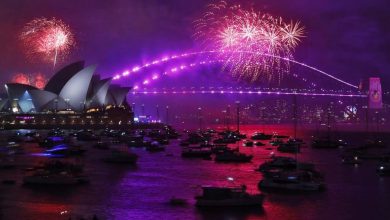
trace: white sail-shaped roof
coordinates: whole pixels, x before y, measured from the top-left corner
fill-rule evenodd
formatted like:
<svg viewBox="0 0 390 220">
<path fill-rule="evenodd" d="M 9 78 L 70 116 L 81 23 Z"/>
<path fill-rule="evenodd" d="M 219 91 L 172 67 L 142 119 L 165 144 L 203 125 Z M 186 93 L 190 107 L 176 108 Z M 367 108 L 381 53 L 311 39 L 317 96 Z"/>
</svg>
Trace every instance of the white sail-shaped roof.
<svg viewBox="0 0 390 220">
<path fill-rule="evenodd" d="M 82 111 L 84 108 L 86 103 L 86 99 L 88 91 L 92 76 L 96 68 L 97 67 L 93 65 L 83 69 L 76 74 L 69 80 L 67 82 L 63 87 L 59 95 L 62 98 L 71 106 L 71 108 L 77 111 Z"/>
</svg>

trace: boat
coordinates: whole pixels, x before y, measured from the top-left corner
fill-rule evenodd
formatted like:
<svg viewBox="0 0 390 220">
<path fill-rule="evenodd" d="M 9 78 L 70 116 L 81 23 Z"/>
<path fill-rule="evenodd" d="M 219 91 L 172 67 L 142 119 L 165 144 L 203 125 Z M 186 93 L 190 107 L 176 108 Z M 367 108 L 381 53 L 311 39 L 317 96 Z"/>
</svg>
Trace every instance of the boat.
<svg viewBox="0 0 390 220">
<path fill-rule="evenodd" d="M 259 132 L 257 132 L 255 133 L 251 136 L 252 141 L 253 140 L 271 140 L 273 136 L 272 134 L 267 134 Z"/>
<path fill-rule="evenodd" d="M 85 154 L 84 153 L 87 151 L 78 145 L 70 145 L 62 144 L 45 151 L 45 154 L 49 155 L 47 156 L 58 157 L 78 156 Z"/>
<path fill-rule="evenodd" d="M 14 158 L 5 156 L 6 157 L 0 157 L 0 169 L 7 169 L 15 167 L 16 165 Z"/>
<path fill-rule="evenodd" d="M 359 164 L 362 162 L 358 156 L 354 155 L 355 156 L 351 155 L 347 156 L 346 155 L 342 157 L 342 163 L 345 164 L 350 164 L 354 165 Z"/>
<path fill-rule="evenodd" d="M 213 142 L 213 143 L 218 144 L 233 144 L 237 142 L 237 139 L 233 138 L 217 138 L 219 139 L 215 139 Z"/>
<path fill-rule="evenodd" d="M 191 144 L 190 143 L 186 141 L 182 141 L 178 144 L 183 147 L 187 147 Z"/>
<path fill-rule="evenodd" d="M 33 174 L 33 175 L 29 176 L 25 176 L 23 179 L 23 183 L 25 184 L 29 184 L 50 185 L 75 185 L 85 183 L 89 181 L 83 176 L 76 176 L 72 174 L 65 172 L 58 173 L 54 174 L 43 171 L 38 171 Z"/>
<path fill-rule="evenodd" d="M 270 141 L 270 144 L 273 146 L 278 146 L 284 143 L 284 141 L 282 139 L 278 138 L 274 138 L 274 139 Z"/>
<path fill-rule="evenodd" d="M 0 154 L 9 155 L 21 155 L 25 153 L 25 151 L 22 145 L 18 143 L 14 142 L 8 142 L 4 143 L 0 143 Z"/>
<path fill-rule="evenodd" d="M 101 141 L 96 142 L 93 146 L 93 147 L 97 149 L 106 150 L 110 148 L 110 144 L 107 142 Z"/>
<path fill-rule="evenodd" d="M 136 164 L 136 163 L 138 159 L 138 155 L 135 154 L 127 151 L 116 150 L 112 150 L 110 155 L 104 158 L 103 161 L 108 163 L 127 164 Z"/>
<path fill-rule="evenodd" d="M 255 146 L 265 146 L 265 144 L 259 141 L 256 141 L 255 144 Z"/>
<path fill-rule="evenodd" d="M 258 187 L 263 190 L 276 190 L 298 192 L 308 192 L 321 191 L 325 189 L 325 184 L 319 179 L 315 177 L 313 173 L 309 171 L 296 170 L 294 171 L 279 171 L 275 172 L 271 175 L 265 175 L 264 179 L 258 183 Z"/>
<path fill-rule="evenodd" d="M 367 140 L 365 144 L 364 143 L 363 147 L 368 148 L 386 148 L 387 145 L 382 141 L 380 140 Z"/>
<path fill-rule="evenodd" d="M 377 168 L 377 173 L 381 176 L 389 176 L 390 174 L 390 157 L 386 157 L 388 158 L 383 159 L 379 164 Z"/>
<path fill-rule="evenodd" d="M 208 158 L 211 156 L 212 152 L 211 148 L 193 147 L 185 147 L 187 148 L 183 148 L 181 155 L 182 157 L 189 158 Z"/>
<path fill-rule="evenodd" d="M 220 162 L 249 162 L 252 160 L 253 156 L 252 155 L 248 155 L 238 152 L 240 151 L 234 150 L 226 150 L 219 153 L 217 153 L 215 157 L 215 161 Z"/>
<path fill-rule="evenodd" d="M 249 147 L 253 147 L 254 146 L 254 142 L 249 140 L 245 140 L 247 141 L 244 141 L 243 146 Z"/>
<path fill-rule="evenodd" d="M 42 147 L 47 148 L 51 148 L 58 145 L 63 144 L 65 143 L 65 139 L 63 137 L 59 136 L 50 136 L 46 138 L 43 141 L 39 142 L 39 146 Z"/>
<path fill-rule="evenodd" d="M 195 197 L 196 201 L 195 205 L 199 207 L 232 207 L 255 206 L 262 206 L 265 195 L 261 194 L 256 194 L 252 195 L 246 192 L 246 186 L 242 185 L 241 187 L 218 187 L 208 186 L 202 187 L 203 192 L 204 193 L 200 196 Z"/>
<path fill-rule="evenodd" d="M 273 155 L 272 160 L 264 162 L 264 163 L 260 165 L 257 171 L 264 172 L 277 169 L 284 170 L 291 170 L 295 169 L 302 170 L 308 170 L 312 171 L 316 170 L 314 164 L 310 163 L 305 163 L 297 162 L 297 160 L 293 158 L 289 157 L 279 156 L 274 156 Z"/>
<path fill-rule="evenodd" d="M 146 150 L 150 152 L 158 152 L 166 150 L 164 149 L 166 148 L 162 146 L 158 143 L 160 142 L 154 141 L 152 141 L 150 146 L 146 147 Z"/>
<path fill-rule="evenodd" d="M 299 144 L 303 145 L 304 143 L 305 142 L 301 139 L 297 138 L 289 138 L 286 143 L 292 143 Z"/>
<path fill-rule="evenodd" d="M 363 160 L 382 160 L 388 157 L 390 157 L 390 152 L 388 152 L 386 148 L 371 148 L 364 146 L 360 147 L 348 148 L 343 149 L 342 157 L 354 157 L 356 156 Z"/>
<path fill-rule="evenodd" d="M 225 144 L 218 144 L 214 145 L 211 147 L 212 153 L 217 153 L 222 152 L 226 150 L 229 150 L 228 146 Z"/>
<path fill-rule="evenodd" d="M 312 148 L 323 149 L 333 149 L 338 148 L 345 145 L 343 143 L 339 141 L 335 141 L 328 139 L 315 139 L 317 140 L 313 140 L 312 144 Z"/>
<path fill-rule="evenodd" d="M 87 177 L 83 175 L 83 166 L 59 161 L 52 161 L 46 163 L 42 166 L 34 168 L 31 174 L 26 175 L 23 179 L 23 184 L 46 185 L 74 185 L 78 184 L 87 183 L 88 181 Z"/>
<path fill-rule="evenodd" d="M 300 151 L 300 144 L 294 143 L 282 143 L 284 144 L 280 144 L 277 149 L 278 151 L 286 153 L 299 153 Z"/>
<path fill-rule="evenodd" d="M 149 141 L 144 140 L 144 137 L 139 135 L 134 136 L 130 137 L 128 141 L 127 142 L 128 147 L 145 147 L 150 146 L 151 142 Z"/>
</svg>

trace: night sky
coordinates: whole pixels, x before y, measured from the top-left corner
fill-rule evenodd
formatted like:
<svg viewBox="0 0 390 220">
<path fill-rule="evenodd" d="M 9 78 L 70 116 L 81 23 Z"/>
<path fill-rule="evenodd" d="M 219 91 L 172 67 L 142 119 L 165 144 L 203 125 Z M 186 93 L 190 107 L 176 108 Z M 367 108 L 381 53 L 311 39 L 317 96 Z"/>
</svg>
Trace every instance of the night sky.
<svg viewBox="0 0 390 220">
<path fill-rule="evenodd" d="M 75 34 L 77 47 L 62 65 L 82 59 L 88 64 L 98 63 L 98 72 L 104 75 L 109 76 L 142 61 L 149 60 L 166 53 L 178 52 L 193 48 L 192 29 L 192 21 L 201 14 L 206 4 L 210 2 L 205 0 L 188 1 L 184 0 L 102 0 L 98 1 L 86 0 L 0 0 L 0 82 L 7 82 L 15 72 L 42 72 L 49 75 L 53 72 L 50 64 L 32 63 L 27 61 L 17 37 L 24 24 L 32 19 L 39 17 L 56 17 L 69 24 Z M 255 0 L 253 1 L 240 1 L 244 3 L 253 2 L 255 8 L 289 19 L 301 20 L 307 31 L 307 36 L 297 50 L 295 55 L 296 59 L 315 66 L 349 81 L 357 84 L 362 77 L 379 75 L 390 82 L 389 72 L 390 48 L 390 4 L 388 0 L 339 0 L 301 0 L 297 1 L 285 0 Z"/>
</svg>

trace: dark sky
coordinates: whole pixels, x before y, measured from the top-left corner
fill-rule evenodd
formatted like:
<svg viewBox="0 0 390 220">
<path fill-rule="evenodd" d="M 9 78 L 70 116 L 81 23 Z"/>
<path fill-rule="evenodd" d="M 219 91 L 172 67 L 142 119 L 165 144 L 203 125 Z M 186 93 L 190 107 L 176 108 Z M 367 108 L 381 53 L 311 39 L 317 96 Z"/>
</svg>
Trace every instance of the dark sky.
<svg viewBox="0 0 390 220">
<path fill-rule="evenodd" d="M 90 64 L 95 63 L 99 64 L 98 72 L 108 76 L 112 73 L 123 70 L 132 64 L 158 56 L 165 53 L 190 49 L 193 45 L 191 34 L 191 23 L 202 11 L 205 5 L 211 1 L 203 0 L 61 0 L 0 0 L 0 83 L 9 80 L 11 75 L 16 72 L 30 72 L 41 71 L 47 74 L 51 72 L 50 64 L 36 64 L 26 61 L 17 37 L 20 30 L 26 22 L 37 17 L 56 17 L 61 19 L 71 26 L 75 34 L 77 42 L 77 47 L 68 59 L 68 62 L 84 59 Z M 252 0 L 255 8 L 289 19 L 301 20 L 307 31 L 307 36 L 297 50 L 295 55 L 296 59 L 315 66 L 356 84 L 363 77 L 378 75 L 382 76 L 386 81 L 390 81 L 389 71 L 390 51 L 390 4 L 387 0 Z M 251 1 L 240 1 L 248 5 Z"/>
</svg>

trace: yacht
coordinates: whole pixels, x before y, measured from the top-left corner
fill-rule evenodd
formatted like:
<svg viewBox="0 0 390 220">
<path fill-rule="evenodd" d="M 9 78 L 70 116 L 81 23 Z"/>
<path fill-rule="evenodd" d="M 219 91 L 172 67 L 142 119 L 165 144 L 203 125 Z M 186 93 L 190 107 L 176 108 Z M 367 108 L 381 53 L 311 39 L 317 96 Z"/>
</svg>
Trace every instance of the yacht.
<svg viewBox="0 0 390 220">
<path fill-rule="evenodd" d="M 215 157 L 215 161 L 220 162 L 249 162 L 252 160 L 253 156 L 252 155 L 248 155 L 238 152 L 240 151 L 234 150 L 226 150 L 219 153 L 217 153 Z"/>
<path fill-rule="evenodd" d="M 345 144 L 340 141 L 335 141 L 328 139 L 315 139 L 317 140 L 313 140 L 311 147 L 313 148 L 323 149 L 326 148 L 330 149 L 335 148 L 339 148 L 341 146 L 345 146 L 343 145 Z"/>
<path fill-rule="evenodd" d="M 62 144 L 57 146 L 56 146 L 51 149 L 45 151 L 45 152 L 48 156 L 57 157 L 58 157 L 79 156 L 84 154 L 87 151 L 78 145 L 70 145 Z"/>
<path fill-rule="evenodd" d="M 39 146 L 42 147 L 46 148 L 50 148 L 58 145 L 63 144 L 65 143 L 65 139 L 63 137 L 59 136 L 50 136 L 46 138 L 43 141 L 39 142 Z"/>
<path fill-rule="evenodd" d="M 365 144 L 364 143 L 363 147 L 370 148 L 385 148 L 386 146 L 386 145 L 383 141 L 379 140 L 367 140 Z"/>
<path fill-rule="evenodd" d="M 310 163 L 305 163 L 297 162 L 297 160 L 293 158 L 289 157 L 279 156 L 275 156 L 271 158 L 273 159 L 272 160 L 265 162 L 259 166 L 257 170 L 261 172 L 265 172 L 277 169 L 282 170 L 292 170 L 296 169 L 301 170 L 307 170 L 312 171 L 316 170 L 314 164 Z"/>
<path fill-rule="evenodd" d="M 182 157 L 189 158 L 208 158 L 211 156 L 212 152 L 211 148 L 195 147 L 185 147 L 187 148 L 183 148 L 181 155 Z"/>
<path fill-rule="evenodd" d="M 150 152 L 157 152 L 164 151 L 165 149 L 165 147 L 161 146 L 159 142 L 155 141 L 153 141 L 150 146 L 146 147 L 146 150 Z"/>
<path fill-rule="evenodd" d="M 106 150 L 110 148 L 110 144 L 107 142 L 103 141 L 99 141 L 97 142 L 92 146 L 97 149 Z"/>
<path fill-rule="evenodd" d="M 252 141 L 253 140 L 271 140 L 273 136 L 272 134 L 268 134 L 257 132 L 255 133 L 251 136 Z"/>
<path fill-rule="evenodd" d="M 23 179 L 23 183 L 26 184 L 30 184 L 51 185 L 73 185 L 80 184 L 88 182 L 88 180 L 83 176 L 76 176 L 70 173 L 65 172 L 57 173 L 54 174 L 49 172 L 43 171 L 36 171 L 33 175 L 25 176 Z"/>
<path fill-rule="evenodd" d="M 278 151 L 286 153 L 299 153 L 300 151 L 300 144 L 294 143 L 282 143 L 284 144 L 280 144 L 277 149 Z"/>
<path fill-rule="evenodd" d="M 246 140 L 245 142 L 244 140 L 243 146 L 248 147 L 253 147 L 254 146 L 254 142 L 250 140 Z"/>
<path fill-rule="evenodd" d="M 378 165 L 377 170 L 378 174 L 382 176 L 389 176 L 390 174 L 390 158 L 387 158 L 385 159 Z"/>
<path fill-rule="evenodd" d="M 31 174 L 27 175 L 23 178 L 23 183 L 26 184 L 51 185 L 74 185 L 88 182 L 88 179 L 83 175 L 83 171 L 82 166 L 69 163 L 66 163 L 58 161 L 48 162 L 41 167 L 37 167 L 33 170 Z"/>
<path fill-rule="evenodd" d="M 309 171 L 296 170 L 294 171 L 279 171 L 272 174 L 274 175 L 266 175 L 263 180 L 258 183 L 258 188 L 265 190 L 274 190 L 302 192 L 320 191 L 325 189 L 325 186 L 322 180 L 315 178 L 313 173 Z"/>
<path fill-rule="evenodd" d="M 346 156 L 346 155 L 342 157 L 342 163 L 345 164 L 350 164 L 354 165 L 359 164 L 362 162 L 358 156 L 356 155 L 352 155 Z"/>
<path fill-rule="evenodd" d="M 219 207 L 228 206 L 232 207 L 237 206 L 262 206 L 264 198 L 264 194 L 256 194 L 252 195 L 246 192 L 246 186 L 244 185 L 240 187 L 214 187 L 210 186 L 202 187 L 203 192 L 204 193 L 200 196 L 195 197 L 196 201 L 196 206 L 201 207 Z"/>
<path fill-rule="evenodd" d="M 212 149 L 212 153 L 217 153 L 222 152 L 230 149 L 228 147 L 226 144 L 215 144 L 217 145 L 213 145 L 211 149 Z"/>
<path fill-rule="evenodd" d="M 274 138 L 271 142 L 270 140 L 270 144 L 273 146 L 279 146 L 285 142 L 281 139 L 279 138 Z"/>
<path fill-rule="evenodd" d="M 255 146 L 265 146 L 265 144 L 259 141 L 256 141 L 255 144 Z"/>
<path fill-rule="evenodd" d="M 15 167 L 16 165 L 14 158 L 5 156 L 6 157 L 0 157 L 0 169 L 7 169 Z"/>
</svg>

